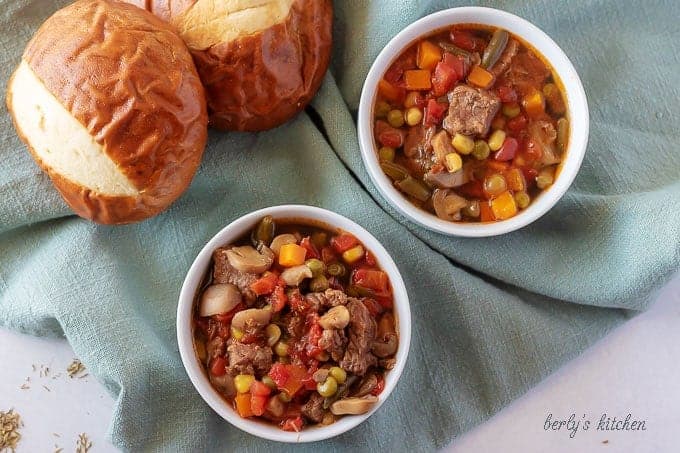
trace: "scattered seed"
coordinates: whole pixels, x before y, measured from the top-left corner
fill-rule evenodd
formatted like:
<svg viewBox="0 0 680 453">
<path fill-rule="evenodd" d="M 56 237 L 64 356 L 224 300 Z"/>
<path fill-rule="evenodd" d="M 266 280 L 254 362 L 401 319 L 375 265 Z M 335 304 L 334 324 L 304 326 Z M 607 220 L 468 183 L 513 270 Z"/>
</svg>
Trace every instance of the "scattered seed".
<svg viewBox="0 0 680 453">
<path fill-rule="evenodd" d="M 92 446 L 92 442 L 89 439 L 86 433 L 81 433 L 76 443 L 76 453 L 88 453 Z"/>
<path fill-rule="evenodd" d="M 74 359 L 70 365 L 68 366 L 67 371 L 70 378 L 73 378 L 84 371 L 85 371 L 85 367 L 79 359 Z"/>
<path fill-rule="evenodd" d="M 21 438 L 19 430 L 23 425 L 19 414 L 12 409 L 7 412 L 0 411 L 0 451 L 8 451 L 15 452 L 17 445 Z"/>
<path fill-rule="evenodd" d="M 42 386 L 46 391 L 51 392 L 50 388 L 46 387 L 48 386 L 43 385 Z"/>
</svg>

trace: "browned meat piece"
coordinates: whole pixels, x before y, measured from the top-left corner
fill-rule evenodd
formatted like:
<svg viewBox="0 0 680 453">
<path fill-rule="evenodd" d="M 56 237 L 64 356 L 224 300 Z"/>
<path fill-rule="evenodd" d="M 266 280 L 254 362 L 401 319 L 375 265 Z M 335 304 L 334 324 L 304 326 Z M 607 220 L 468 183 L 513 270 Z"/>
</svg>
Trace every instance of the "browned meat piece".
<svg viewBox="0 0 680 453">
<path fill-rule="evenodd" d="M 323 291 L 325 292 L 310 293 L 305 296 L 307 301 L 310 303 L 312 310 L 318 312 L 323 308 L 328 308 L 340 305 L 346 305 L 348 301 L 353 299 L 343 292 L 343 291 L 330 288 Z"/>
<path fill-rule="evenodd" d="M 376 336 L 376 324 L 365 305 L 361 302 L 357 300 L 350 300 L 347 305 L 350 314 L 349 335 L 349 342 L 345 353 L 339 365 L 348 372 L 359 376 L 363 376 L 369 367 L 377 363 L 377 359 L 370 351 Z"/>
<path fill-rule="evenodd" d="M 282 319 L 283 324 L 286 331 L 290 336 L 296 339 L 301 338 L 304 332 L 305 319 L 296 312 L 290 312 L 285 315 Z"/>
<path fill-rule="evenodd" d="M 206 349 L 207 357 L 211 359 L 221 356 L 225 356 L 226 348 L 225 340 L 221 337 L 217 336 L 206 343 Z"/>
<path fill-rule="evenodd" d="M 441 171 L 429 171 L 424 176 L 425 181 L 431 185 L 440 188 L 451 188 L 458 187 L 468 182 L 468 178 L 466 177 L 465 173 L 462 169 L 452 173 L 445 170 Z"/>
<path fill-rule="evenodd" d="M 302 406 L 301 411 L 304 416 L 311 421 L 315 423 L 319 423 L 322 421 L 324 414 L 323 404 L 324 398 L 320 395 L 315 392 L 310 395 L 309 400 Z"/>
<path fill-rule="evenodd" d="M 229 364 L 226 371 L 233 376 L 239 374 L 257 374 L 261 375 L 267 372 L 272 367 L 272 348 L 260 346 L 254 343 L 250 344 L 245 344 L 231 339 L 227 349 L 229 357 Z"/>
<path fill-rule="evenodd" d="M 428 154 L 432 147 L 431 141 L 436 130 L 435 126 L 423 127 L 422 125 L 418 125 L 410 128 L 410 129 L 406 136 L 403 147 L 404 154 L 408 157 L 416 157 Z"/>
<path fill-rule="evenodd" d="M 322 335 L 318 343 L 319 346 L 330 354 L 333 360 L 339 362 L 343 357 L 348 340 L 344 333 L 344 331 L 339 329 L 329 329 L 323 331 Z"/>
<path fill-rule="evenodd" d="M 516 56 L 519 49 L 519 43 L 515 40 L 511 38 L 496 64 L 489 71 L 496 77 L 498 77 L 505 72 L 510 65 L 512 59 Z"/>
<path fill-rule="evenodd" d="M 250 305 L 255 301 L 256 296 L 249 286 L 258 279 L 258 275 L 239 271 L 231 266 L 227 258 L 226 252 L 229 248 L 218 248 L 213 254 L 214 267 L 213 276 L 213 283 L 226 283 L 235 285 L 242 293 L 247 304 Z"/>
<path fill-rule="evenodd" d="M 550 75 L 550 71 L 542 61 L 531 52 L 523 51 L 517 54 L 513 59 L 513 63 L 507 70 L 504 75 L 504 83 L 512 85 L 523 95 L 524 95 L 535 89 L 541 90 L 543 84 Z"/>
<path fill-rule="evenodd" d="M 487 91 L 478 89 L 465 85 L 459 85 L 448 95 L 450 103 L 448 114 L 443 122 L 443 127 L 452 135 L 459 133 L 472 136 L 485 136 L 488 132 L 491 122 L 498 111 L 501 104 L 500 99 L 494 94 Z"/>
<path fill-rule="evenodd" d="M 441 163 L 445 163 L 445 155 L 455 152 L 455 150 L 451 142 L 451 138 L 447 132 L 442 130 L 433 136 L 431 142 L 432 148 L 434 152 L 434 158 L 437 162 Z"/>
<path fill-rule="evenodd" d="M 384 369 L 389 370 L 393 369 L 396 363 L 396 357 L 391 357 L 393 358 L 381 359 L 378 362 L 379 366 L 383 367 Z"/>
</svg>

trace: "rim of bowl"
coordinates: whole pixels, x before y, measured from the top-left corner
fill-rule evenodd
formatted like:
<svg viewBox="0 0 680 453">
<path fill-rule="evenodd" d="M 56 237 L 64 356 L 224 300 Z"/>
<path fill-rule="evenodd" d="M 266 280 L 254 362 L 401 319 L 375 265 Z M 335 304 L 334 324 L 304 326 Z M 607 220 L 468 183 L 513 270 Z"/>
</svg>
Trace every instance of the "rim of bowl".
<svg viewBox="0 0 680 453">
<path fill-rule="evenodd" d="M 503 234 L 522 228 L 541 217 L 559 201 L 571 184 L 579 171 L 587 146 L 589 130 L 589 113 L 586 96 L 580 79 L 571 61 L 556 43 L 543 31 L 527 20 L 505 11 L 486 7 L 459 7 L 438 11 L 413 22 L 393 37 L 379 54 L 370 69 L 362 89 L 358 114 L 358 135 L 362 158 L 372 181 L 384 198 L 402 214 L 411 220 L 431 230 L 450 235 L 469 237 L 485 237 Z M 379 166 L 373 135 L 372 110 L 377 91 L 378 82 L 391 63 L 411 44 L 434 31 L 458 23 L 480 24 L 501 27 L 518 36 L 535 48 L 549 63 L 562 82 L 567 99 L 570 128 L 569 143 L 555 183 L 532 202 L 529 207 L 510 219 L 491 223 L 466 223 L 445 221 L 415 206 L 395 188 Z"/>
<path fill-rule="evenodd" d="M 256 210 L 238 218 L 224 227 L 209 240 L 196 257 L 187 273 L 181 289 L 177 312 L 177 334 L 179 351 L 185 369 L 192 383 L 205 402 L 224 419 L 236 427 L 255 436 L 274 441 L 293 443 L 313 442 L 328 439 L 341 434 L 359 425 L 377 411 L 394 390 L 403 371 L 408 356 L 411 334 L 411 316 L 408 295 L 401 274 L 388 252 L 374 236 L 355 222 L 339 214 L 319 207 L 304 205 L 281 205 Z M 274 425 L 242 418 L 234 410 L 218 393 L 211 385 L 194 351 L 192 322 L 194 297 L 209 265 L 214 250 L 219 247 L 239 238 L 259 221 L 265 215 L 271 215 L 275 218 L 310 220 L 324 223 L 328 225 L 354 234 L 375 256 L 382 269 L 388 273 L 394 296 L 394 311 L 398 320 L 399 344 L 394 368 L 387 373 L 385 379 L 385 387 L 377 403 L 368 413 L 361 415 L 346 415 L 331 425 L 305 429 L 298 433 L 283 431 Z"/>
</svg>

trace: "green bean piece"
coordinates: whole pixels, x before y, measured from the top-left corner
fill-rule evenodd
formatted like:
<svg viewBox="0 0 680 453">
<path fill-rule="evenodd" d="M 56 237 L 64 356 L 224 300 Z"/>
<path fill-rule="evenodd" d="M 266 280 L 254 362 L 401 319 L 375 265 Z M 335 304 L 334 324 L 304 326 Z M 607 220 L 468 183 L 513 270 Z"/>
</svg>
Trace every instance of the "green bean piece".
<svg viewBox="0 0 680 453">
<path fill-rule="evenodd" d="M 340 263 L 336 262 L 332 263 L 327 266 L 327 273 L 332 276 L 337 277 L 342 277 L 347 274 L 346 273 L 347 271 L 344 265 Z"/>
<path fill-rule="evenodd" d="M 395 181 L 399 181 L 403 180 L 409 176 L 408 170 L 404 167 L 398 164 L 391 162 L 384 161 L 379 163 L 384 173 L 386 173 L 391 179 Z"/>
<path fill-rule="evenodd" d="M 305 264 L 312 272 L 312 276 L 316 277 L 323 274 L 325 270 L 325 265 L 321 260 L 314 258 L 313 258 L 306 261 Z"/>
<path fill-rule="evenodd" d="M 496 29 L 493 34 L 491 39 L 483 54 L 481 62 L 481 68 L 490 69 L 497 62 L 507 45 L 509 38 L 509 34 L 506 30 L 500 29 Z"/>
<path fill-rule="evenodd" d="M 256 248 L 262 243 L 268 246 L 273 239 L 275 231 L 275 224 L 274 220 L 272 216 L 268 215 L 263 218 L 252 232 L 251 235 L 251 241 Z"/>
<path fill-rule="evenodd" d="M 564 153 L 567 147 L 569 134 L 569 121 L 565 118 L 560 118 L 557 122 L 557 137 L 556 141 L 558 148 L 561 153 Z"/>
<path fill-rule="evenodd" d="M 444 41 L 440 41 L 438 44 L 440 48 L 455 55 L 459 55 L 463 56 L 467 58 L 471 58 L 471 53 L 453 44 Z"/>
<path fill-rule="evenodd" d="M 311 280 L 309 284 L 309 288 L 311 292 L 322 292 L 329 288 L 329 283 L 327 278 L 322 275 L 318 275 L 320 276 L 315 277 Z"/>
<path fill-rule="evenodd" d="M 414 178 L 410 176 L 408 177 L 396 183 L 396 184 L 401 191 L 414 198 L 420 201 L 425 202 L 430 198 L 431 194 L 431 189 L 421 181 Z"/>
</svg>

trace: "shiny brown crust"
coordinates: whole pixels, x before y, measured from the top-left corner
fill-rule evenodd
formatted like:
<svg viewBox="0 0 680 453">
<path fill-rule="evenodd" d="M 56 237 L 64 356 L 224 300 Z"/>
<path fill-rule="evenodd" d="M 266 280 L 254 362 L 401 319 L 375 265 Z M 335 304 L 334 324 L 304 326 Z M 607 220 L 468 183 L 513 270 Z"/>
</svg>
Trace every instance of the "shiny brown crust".
<svg viewBox="0 0 680 453">
<path fill-rule="evenodd" d="M 57 12 L 42 25 L 26 48 L 23 58 L 46 87 L 90 133 L 141 194 L 135 197 L 113 196 L 93 192 L 48 169 L 32 151 L 33 156 L 46 171 L 66 201 L 78 215 L 104 224 L 118 224 L 139 221 L 157 214 L 166 208 L 187 189 L 200 162 L 207 137 L 207 115 L 203 88 L 186 46 L 167 24 L 147 12 L 130 5 L 106 0 L 80 0 Z"/>
<path fill-rule="evenodd" d="M 221 129 L 249 131 L 258 131 L 273 128 L 292 118 L 308 104 L 319 88 L 329 64 L 332 41 L 332 25 L 333 13 L 331 0 L 295 0 L 286 20 L 256 34 L 239 38 L 231 42 L 217 44 L 206 49 L 190 49 L 206 90 L 211 125 Z M 150 10 L 167 21 L 168 15 L 177 15 L 193 4 L 196 0 L 127 0 Z"/>
</svg>

